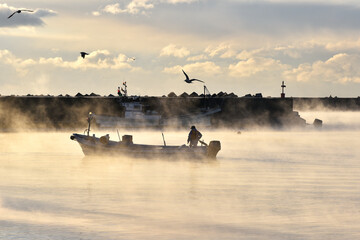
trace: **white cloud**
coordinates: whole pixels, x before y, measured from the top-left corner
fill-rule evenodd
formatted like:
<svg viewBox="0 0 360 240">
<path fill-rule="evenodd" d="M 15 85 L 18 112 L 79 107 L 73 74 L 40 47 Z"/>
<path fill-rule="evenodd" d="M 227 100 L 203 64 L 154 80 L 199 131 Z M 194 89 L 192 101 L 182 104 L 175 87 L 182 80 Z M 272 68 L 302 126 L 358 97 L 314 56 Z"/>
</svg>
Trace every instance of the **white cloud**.
<svg viewBox="0 0 360 240">
<path fill-rule="evenodd" d="M 121 10 L 119 3 L 114 4 L 108 5 L 104 7 L 103 11 L 108 13 L 115 14 L 126 12 L 122 9 Z"/>
<path fill-rule="evenodd" d="M 304 81 L 304 82 L 311 81 L 339 82 L 341 83 L 354 82 L 360 83 L 360 56 L 356 54 L 351 54 L 339 53 L 325 61 L 317 61 L 312 64 L 300 64 L 297 68 L 284 72 L 284 76 L 289 80 Z"/>
<path fill-rule="evenodd" d="M 276 53 L 281 53 L 286 56 L 288 56 L 294 59 L 298 59 L 301 58 L 302 54 L 300 49 L 294 46 L 290 46 L 292 45 L 288 46 L 285 46 L 275 47 L 274 50 Z"/>
<path fill-rule="evenodd" d="M 129 68 L 130 70 L 131 66 L 129 63 L 129 57 L 127 57 L 127 56 L 123 54 L 119 54 L 115 59 L 114 57 L 114 65 L 110 68 L 115 69 L 120 69 Z"/>
<path fill-rule="evenodd" d="M 142 13 L 140 14 L 145 14 L 147 9 L 148 10 L 154 8 L 156 4 L 157 5 L 162 3 L 169 4 L 190 3 L 197 1 L 199 0 L 132 0 L 132 1 L 122 8 L 119 3 L 112 4 L 106 5 L 103 9 L 104 12 L 114 14 L 128 13 L 131 14 L 137 14 Z"/>
<path fill-rule="evenodd" d="M 205 53 L 207 53 L 210 57 L 214 57 L 220 55 L 221 58 L 230 58 L 236 55 L 236 51 L 233 50 L 230 45 L 225 43 L 221 43 L 221 44 L 215 47 L 212 47 L 210 46 L 205 49 Z"/>
<path fill-rule="evenodd" d="M 104 7 L 103 11 L 108 13 L 115 14 L 125 13 L 134 14 L 138 14 L 139 12 L 143 13 L 145 12 L 142 10 L 147 10 L 152 8 L 155 6 L 148 0 L 132 0 L 125 8 L 121 8 L 119 3 L 111 4 Z"/>
<path fill-rule="evenodd" d="M 102 14 L 98 11 L 93 11 L 92 14 L 94 16 L 100 16 Z"/>
<path fill-rule="evenodd" d="M 186 3 L 191 3 L 196 1 L 200 1 L 198 0 L 162 0 L 161 2 L 169 3 L 171 4 Z"/>
<path fill-rule="evenodd" d="M 7 50 L 0 50 L 0 62 L 4 63 L 4 64 L 13 66 L 20 76 L 22 76 L 26 75 L 28 71 L 27 68 L 36 64 L 36 61 L 32 60 L 34 59 L 29 59 L 23 60 L 18 58 L 9 51 Z"/>
<path fill-rule="evenodd" d="M 249 59 L 255 57 L 264 56 L 261 53 L 265 50 L 262 48 L 258 48 L 260 49 L 250 50 L 244 50 L 240 52 L 240 53 L 236 55 L 236 59 L 243 60 Z"/>
<path fill-rule="evenodd" d="M 359 2 L 356 0 L 290 0 L 292 1 L 286 0 L 266 0 L 264 1 L 275 3 L 308 3 L 313 4 L 317 3 L 324 4 L 334 4 L 338 5 L 351 4 L 359 5 Z M 247 0 L 243 0 L 245 1 Z"/>
<path fill-rule="evenodd" d="M 289 68 L 289 66 L 285 64 L 283 64 L 278 60 L 277 60 L 270 58 L 257 57 L 253 58 L 250 58 L 246 60 L 242 61 L 240 61 L 236 64 L 230 64 L 229 67 L 229 73 L 231 76 L 238 77 L 249 77 L 257 74 L 263 72 L 280 72 Z"/>
<path fill-rule="evenodd" d="M 199 55 L 198 55 L 190 57 L 187 58 L 187 61 L 197 61 L 209 59 L 208 58 L 206 55 L 202 54 L 201 54 Z"/>
<path fill-rule="evenodd" d="M 236 56 L 237 52 L 230 45 L 225 43 L 222 43 L 214 47 L 212 46 L 208 46 L 203 52 L 203 53 L 193 56 L 187 58 L 187 61 L 193 61 L 206 60 L 206 59 L 219 57 L 220 58 L 232 58 Z"/>
<path fill-rule="evenodd" d="M 57 14 L 55 11 L 47 9 L 36 9 L 32 10 L 35 12 L 25 12 L 17 13 L 13 16 L 10 18 L 8 18 L 12 13 L 18 10 L 17 8 L 10 6 L 9 7 L 6 3 L 4 4 L 0 4 L 0 19 L 4 19 L 0 21 L 0 27 L 9 27 L 30 26 L 40 26 L 44 24 L 43 20 L 41 19 L 44 17 L 53 16 Z"/>
<path fill-rule="evenodd" d="M 360 39 L 356 39 L 358 40 L 344 40 L 332 42 L 328 42 L 323 44 L 327 50 L 334 51 L 342 51 L 346 50 L 359 49 L 360 47 Z"/>
<path fill-rule="evenodd" d="M 190 52 L 187 48 L 183 47 L 178 47 L 174 44 L 169 44 L 168 46 L 164 47 L 161 51 L 160 56 L 172 56 L 176 57 L 181 58 L 188 56 L 190 53 Z"/>
<path fill-rule="evenodd" d="M 307 50 L 309 46 L 298 46 L 296 47 L 291 45 L 287 45 L 285 46 L 280 46 L 265 48 L 261 48 L 249 50 L 244 50 L 242 51 L 238 54 L 236 56 L 237 59 L 244 60 L 251 58 L 258 57 L 274 57 L 279 54 L 282 55 L 290 57 L 294 59 L 298 59 L 302 57 L 302 53 L 306 48 Z"/>
<path fill-rule="evenodd" d="M 117 56 L 112 56 L 108 50 L 99 50 L 91 52 L 84 60 L 80 55 L 75 61 L 65 61 L 62 57 L 46 58 L 40 57 L 39 60 L 29 59 L 24 59 L 18 58 L 9 51 L 7 50 L 0 50 L 0 63 L 13 66 L 22 76 L 27 73 L 29 67 L 37 65 L 49 65 L 55 67 L 74 69 L 82 69 L 82 70 L 90 68 L 95 69 L 125 69 L 136 70 L 132 66 L 128 61 L 128 57 L 124 54 L 120 54 Z"/>
</svg>

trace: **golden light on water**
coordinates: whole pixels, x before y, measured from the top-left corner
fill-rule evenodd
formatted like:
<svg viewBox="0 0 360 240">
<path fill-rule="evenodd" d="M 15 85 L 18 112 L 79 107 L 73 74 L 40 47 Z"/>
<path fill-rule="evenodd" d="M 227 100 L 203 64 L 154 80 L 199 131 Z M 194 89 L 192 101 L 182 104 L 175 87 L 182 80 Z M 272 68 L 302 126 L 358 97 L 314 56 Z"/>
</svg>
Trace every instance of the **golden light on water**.
<svg viewBox="0 0 360 240">
<path fill-rule="evenodd" d="M 218 131 L 201 130 L 205 141 L 220 140 L 223 146 L 216 160 L 202 161 L 183 159 L 130 159 L 119 156 L 111 157 L 85 157 L 77 143 L 69 138 L 72 132 L 2 133 L 0 139 L 0 239 L 177 239 L 317 239 L 355 239 L 359 237 L 360 217 L 357 213 L 359 204 L 360 156 L 358 130 L 352 131 L 333 128 L 329 130 L 257 131 L 236 130 Z M 161 131 L 127 131 L 119 129 L 120 134 L 133 134 L 135 143 L 163 144 Z M 164 131 L 167 145 L 180 145 L 186 143 L 187 131 Z M 110 139 L 118 140 L 117 131 L 103 131 L 96 135 L 110 133 Z"/>
</svg>

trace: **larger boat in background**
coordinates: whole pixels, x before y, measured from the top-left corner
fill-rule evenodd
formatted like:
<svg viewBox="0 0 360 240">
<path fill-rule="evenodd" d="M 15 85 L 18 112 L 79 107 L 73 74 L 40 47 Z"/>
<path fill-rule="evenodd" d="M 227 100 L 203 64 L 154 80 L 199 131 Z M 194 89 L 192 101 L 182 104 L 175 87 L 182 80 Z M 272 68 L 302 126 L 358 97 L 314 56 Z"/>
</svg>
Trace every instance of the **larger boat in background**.
<svg viewBox="0 0 360 240">
<path fill-rule="evenodd" d="M 118 117 L 120 116 L 116 116 L 100 115 L 94 114 L 94 119 L 98 127 L 103 128 L 115 128 L 119 127 L 120 128 L 129 127 L 133 128 L 146 127 L 158 127 L 161 125 L 161 121 L 162 117 L 158 112 L 149 110 L 145 110 L 143 105 L 139 102 L 125 102 L 120 104 L 125 108 L 124 116 Z"/>
<path fill-rule="evenodd" d="M 131 102 L 119 102 L 124 109 L 124 116 L 118 116 L 100 115 L 94 114 L 94 118 L 96 125 L 100 128 L 152 128 L 173 127 L 177 127 L 195 125 L 205 127 L 211 126 L 212 125 L 211 121 L 212 115 L 221 111 L 221 107 L 213 108 L 205 108 L 193 113 L 170 117 L 164 117 L 156 111 L 152 110 L 146 110 L 146 106 L 145 106 L 140 102 L 133 101 Z"/>
</svg>

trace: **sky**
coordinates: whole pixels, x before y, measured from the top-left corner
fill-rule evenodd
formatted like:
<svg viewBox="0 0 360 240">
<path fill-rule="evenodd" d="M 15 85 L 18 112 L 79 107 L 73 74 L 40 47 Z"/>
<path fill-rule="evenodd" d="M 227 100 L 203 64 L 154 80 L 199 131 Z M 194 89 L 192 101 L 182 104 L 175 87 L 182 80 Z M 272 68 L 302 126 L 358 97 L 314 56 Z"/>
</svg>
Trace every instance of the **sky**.
<svg viewBox="0 0 360 240">
<path fill-rule="evenodd" d="M 279 97 L 281 92 L 281 82 L 285 81 L 287 97 L 360 97 L 360 2 L 356 0 L 314 0 L 310 1 L 284 0 L 117 0 L 46 0 L 0 1 L 0 92 L 1 96 L 14 95 L 66 95 L 85 94 L 116 95 L 118 86 L 127 81 L 129 95 L 160 96 L 175 92 L 178 96 L 182 93 L 203 92 L 204 84 L 200 82 L 187 84 L 182 69 L 192 78 L 203 80 L 210 93 L 232 92 L 239 96 L 260 93 L 264 96 Z M 34 11 L 17 13 L 8 18 L 17 9 L 28 9 Z M 81 51 L 89 53 L 84 59 L 79 56 Z"/>
</svg>

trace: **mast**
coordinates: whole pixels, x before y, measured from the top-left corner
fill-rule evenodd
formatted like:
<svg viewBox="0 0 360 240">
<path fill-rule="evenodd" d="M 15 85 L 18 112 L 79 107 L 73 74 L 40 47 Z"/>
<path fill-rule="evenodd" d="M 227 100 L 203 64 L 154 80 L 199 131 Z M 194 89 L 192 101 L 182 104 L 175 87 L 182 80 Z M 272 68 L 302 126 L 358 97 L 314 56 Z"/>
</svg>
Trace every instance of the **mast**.
<svg viewBox="0 0 360 240">
<path fill-rule="evenodd" d="M 122 87 L 121 90 L 124 94 L 125 97 L 127 97 L 127 85 L 126 80 L 124 83 L 123 81 L 124 90 Z"/>
<path fill-rule="evenodd" d="M 206 91 L 210 96 L 210 93 L 207 87 L 204 85 L 204 108 L 207 109 L 208 105 L 207 107 L 206 96 Z"/>
<path fill-rule="evenodd" d="M 89 112 L 87 122 L 88 120 L 88 127 L 85 131 L 87 132 L 87 136 L 89 136 L 91 124 L 91 121 L 93 117 L 92 112 Z"/>
<path fill-rule="evenodd" d="M 285 98 L 285 94 L 284 89 L 286 86 L 284 83 L 284 81 L 282 81 L 281 89 L 282 88 L 281 98 Z"/>
</svg>

